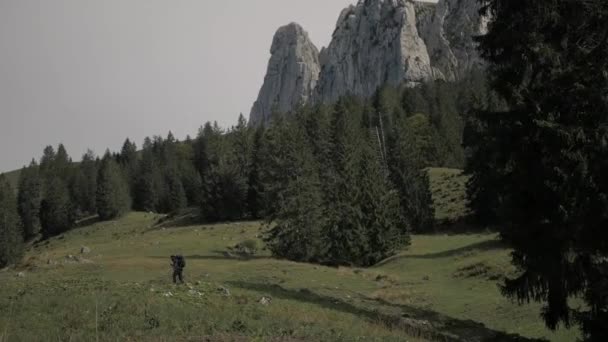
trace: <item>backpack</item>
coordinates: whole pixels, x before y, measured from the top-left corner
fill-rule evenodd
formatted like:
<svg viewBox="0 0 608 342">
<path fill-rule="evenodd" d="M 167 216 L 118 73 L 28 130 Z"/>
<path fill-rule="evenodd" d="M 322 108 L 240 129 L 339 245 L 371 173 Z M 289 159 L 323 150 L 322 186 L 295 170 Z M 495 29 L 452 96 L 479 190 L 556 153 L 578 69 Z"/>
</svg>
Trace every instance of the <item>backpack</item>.
<svg viewBox="0 0 608 342">
<path fill-rule="evenodd" d="M 176 259 L 177 265 L 178 267 L 183 268 L 186 266 L 185 259 L 183 256 L 179 255 L 175 257 L 177 258 Z"/>
</svg>

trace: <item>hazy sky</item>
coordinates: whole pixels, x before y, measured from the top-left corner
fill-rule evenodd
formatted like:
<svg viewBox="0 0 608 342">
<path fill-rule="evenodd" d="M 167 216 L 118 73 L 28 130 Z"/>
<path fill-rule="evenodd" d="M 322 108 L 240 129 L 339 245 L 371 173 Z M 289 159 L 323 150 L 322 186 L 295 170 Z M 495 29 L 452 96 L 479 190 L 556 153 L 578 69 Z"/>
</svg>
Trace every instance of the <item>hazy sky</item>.
<svg viewBox="0 0 608 342">
<path fill-rule="evenodd" d="M 216 120 L 223 126 L 234 125 L 240 111 L 247 117 L 263 81 L 273 34 L 278 27 L 293 21 L 301 23 L 318 47 L 327 45 L 341 9 L 357 0 L 160 0 L 0 0 L 0 172 L 19 168 L 33 157 L 39 158 L 45 145 L 63 143 L 74 160 L 79 159 L 89 146 L 98 154 L 102 154 L 106 147 L 117 151 L 126 137 L 131 137 L 140 147 L 144 136 L 165 135 L 170 129 L 180 140 L 188 134 L 195 135 L 199 126 L 206 121 Z"/>
</svg>

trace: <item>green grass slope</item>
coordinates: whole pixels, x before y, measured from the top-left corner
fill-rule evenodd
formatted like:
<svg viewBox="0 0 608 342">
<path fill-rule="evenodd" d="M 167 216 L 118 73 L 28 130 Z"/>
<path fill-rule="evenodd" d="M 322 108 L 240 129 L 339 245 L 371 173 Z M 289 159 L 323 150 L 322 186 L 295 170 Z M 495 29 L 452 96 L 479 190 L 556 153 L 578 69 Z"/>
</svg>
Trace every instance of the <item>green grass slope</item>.
<svg viewBox="0 0 608 342">
<path fill-rule="evenodd" d="M 448 223 L 457 221 L 468 215 L 466 196 L 466 184 L 468 177 L 463 174 L 462 170 L 445 168 L 427 168 L 435 211 L 436 218 L 439 223 Z"/>
<path fill-rule="evenodd" d="M 17 191 L 18 184 L 19 182 L 19 178 L 21 170 L 19 169 L 20 170 L 9 171 L 11 172 L 4 173 L 4 175 L 7 179 L 14 190 Z"/>
<path fill-rule="evenodd" d="M 371 269 L 332 268 L 273 259 L 265 251 L 248 258 L 230 252 L 229 247 L 248 239 L 259 239 L 260 223 L 237 223 L 213 225 L 196 225 L 174 228 L 157 228 L 155 214 L 132 213 L 119 221 L 98 223 L 75 230 L 29 249 L 23 264 L 18 270 L 0 270 L 0 341 L 47 341 L 51 340 L 80 341 L 141 341 L 407 341 L 523 341 L 505 333 L 516 334 L 531 338 L 543 337 L 556 341 L 573 341 L 576 332 L 563 330 L 553 334 L 546 330 L 539 319 L 537 306 L 518 306 L 502 298 L 496 285 L 502 271 L 509 269 L 508 253 L 491 234 L 439 236 L 414 236 L 412 246 L 401 254 Z M 185 275 L 188 285 L 173 286 L 170 279 L 169 254 L 181 253 L 187 257 Z M 81 246 L 90 247 L 91 253 L 80 254 Z"/>
</svg>

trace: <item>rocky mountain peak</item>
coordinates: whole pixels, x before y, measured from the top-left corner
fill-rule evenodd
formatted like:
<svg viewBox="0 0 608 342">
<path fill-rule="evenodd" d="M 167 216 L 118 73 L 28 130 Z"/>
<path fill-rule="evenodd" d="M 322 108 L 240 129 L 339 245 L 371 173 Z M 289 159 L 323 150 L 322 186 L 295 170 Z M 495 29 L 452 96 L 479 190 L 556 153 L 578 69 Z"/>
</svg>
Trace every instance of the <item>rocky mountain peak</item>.
<svg viewBox="0 0 608 342">
<path fill-rule="evenodd" d="M 413 86 L 427 80 L 438 79 L 454 81 L 466 76 L 468 70 L 482 65 L 473 37 L 485 33 L 488 20 L 480 16 L 478 0 L 440 0 L 437 4 L 404 0 L 361 0 L 355 5 L 350 5 L 340 13 L 330 44 L 319 53 L 300 26 L 292 23 L 279 29 L 275 35 L 271 49 L 271 56 L 263 86 L 251 112 L 250 123 L 255 124 L 268 121 L 273 110 L 288 112 L 300 104 L 315 103 L 332 103 L 342 96 L 349 95 L 368 97 L 374 94 L 379 87 L 386 84 L 397 86 L 403 84 Z"/>
<path fill-rule="evenodd" d="M 320 68 L 318 50 L 311 41 L 306 31 L 299 25 L 294 22 L 278 29 L 274 37 L 270 52 L 271 56 L 264 81 L 257 100 L 254 104 L 250 116 L 250 122 L 255 125 L 268 122 L 273 111 L 288 112 L 298 105 L 309 102 L 318 79 Z"/>
<path fill-rule="evenodd" d="M 415 83 L 431 78 L 430 60 L 424 42 L 417 33 L 415 8 L 413 2 L 406 0 L 365 0 L 343 10 L 339 17 L 331 42 L 322 54 L 321 72 L 314 100 L 318 102 L 333 102 L 341 96 L 348 94 L 366 96 L 372 95 L 378 87 L 386 83 L 396 85 L 404 82 Z"/>
</svg>

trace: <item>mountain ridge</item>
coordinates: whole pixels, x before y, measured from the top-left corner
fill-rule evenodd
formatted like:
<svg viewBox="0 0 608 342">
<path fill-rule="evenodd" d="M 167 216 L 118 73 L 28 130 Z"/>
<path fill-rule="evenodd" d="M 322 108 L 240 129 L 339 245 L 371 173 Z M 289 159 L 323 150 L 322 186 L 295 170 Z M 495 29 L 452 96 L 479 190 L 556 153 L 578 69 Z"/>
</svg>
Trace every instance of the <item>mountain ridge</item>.
<svg viewBox="0 0 608 342">
<path fill-rule="evenodd" d="M 342 96 L 351 95 L 366 97 L 373 95 L 378 88 L 386 84 L 397 86 L 403 84 L 412 86 L 431 80 L 457 81 L 465 77 L 468 71 L 483 64 L 475 48 L 474 36 L 485 33 L 488 20 L 480 15 L 477 0 L 440 0 L 436 3 L 407 0 L 361 0 L 355 5 L 350 5 L 340 12 L 330 44 L 319 51 L 310 40 L 307 33 L 300 25 L 293 23 L 279 28 L 273 40 L 268 68 L 262 87 L 250 113 L 250 124 L 255 125 L 269 123 L 273 112 L 288 112 L 300 105 L 311 104 L 332 103 Z M 287 27 L 292 27 L 289 35 L 285 34 Z"/>
</svg>

